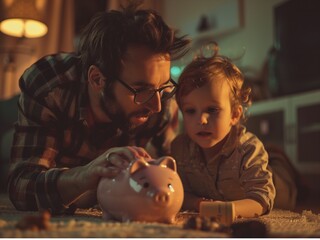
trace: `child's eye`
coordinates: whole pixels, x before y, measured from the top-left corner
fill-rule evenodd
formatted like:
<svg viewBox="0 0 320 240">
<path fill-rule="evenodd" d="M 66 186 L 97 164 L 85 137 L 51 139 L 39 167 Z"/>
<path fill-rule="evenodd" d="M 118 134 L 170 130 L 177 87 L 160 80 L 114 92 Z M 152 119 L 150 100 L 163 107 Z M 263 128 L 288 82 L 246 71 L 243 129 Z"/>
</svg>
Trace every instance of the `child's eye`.
<svg viewBox="0 0 320 240">
<path fill-rule="evenodd" d="M 183 112 L 190 115 L 190 114 L 194 114 L 195 113 L 195 109 L 189 108 L 187 108 L 183 110 Z"/>
<path fill-rule="evenodd" d="M 211 107 L 207 109 L 207 112 L 210 113 L 218 113 L 219 111 L 219 109 L 214 107 Z"/>
</svg>

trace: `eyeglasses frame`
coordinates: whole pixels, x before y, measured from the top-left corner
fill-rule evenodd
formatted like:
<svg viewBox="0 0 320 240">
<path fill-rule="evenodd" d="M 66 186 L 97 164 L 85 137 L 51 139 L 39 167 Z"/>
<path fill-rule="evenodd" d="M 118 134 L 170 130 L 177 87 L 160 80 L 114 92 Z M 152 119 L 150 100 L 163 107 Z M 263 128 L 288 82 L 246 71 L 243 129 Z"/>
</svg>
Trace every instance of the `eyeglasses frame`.
<svg viewBox="0 0 320 240">
<path fill-rule="evenodd" d="M 114 78 L 114 79 L 121 83 L 121 84 L 134 94 L 134 103 L 139 105 L 144 104 L 149 101 L 149 100 L 153 98 L 153 97 L 156 93 L 157 92 L 162 93 L 160 92 L 167 88 L 173 86 L 164 86 L 157 89 L 152 89 L 154 92 L 154 94 L 147 100 L 143 102 L 136 102 L 136 96 L 138 93 L 143 91 L 147 89 L 141 89 L 140 91 L 136 89 L 135 89 L 125 82 L 119 78 L 115 77 Z M 169 82 L 173 84 L 174 89 L 170 94 L 172 95 L 167 99 L 163 99 L 166 100 L 170 99 L 175 93 L 177 89 L 178 85 L 171 77 L 169 81 Z"/>
</svg>

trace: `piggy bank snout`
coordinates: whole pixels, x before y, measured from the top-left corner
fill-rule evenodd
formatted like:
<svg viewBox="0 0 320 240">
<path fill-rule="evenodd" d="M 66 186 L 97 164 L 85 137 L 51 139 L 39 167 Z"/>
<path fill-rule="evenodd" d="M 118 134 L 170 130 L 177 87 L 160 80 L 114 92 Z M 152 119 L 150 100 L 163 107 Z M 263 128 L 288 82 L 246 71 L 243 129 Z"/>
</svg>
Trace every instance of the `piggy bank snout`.
<svg viewBox="0 0 320 240">
<path fill-rule="evenodd" d="M 170 194 L 167 192 L 158 192 L 154 194 L 153 199 L 156 204 L 161 205 L 168 205 L 170 202 Z"/>
</svg>

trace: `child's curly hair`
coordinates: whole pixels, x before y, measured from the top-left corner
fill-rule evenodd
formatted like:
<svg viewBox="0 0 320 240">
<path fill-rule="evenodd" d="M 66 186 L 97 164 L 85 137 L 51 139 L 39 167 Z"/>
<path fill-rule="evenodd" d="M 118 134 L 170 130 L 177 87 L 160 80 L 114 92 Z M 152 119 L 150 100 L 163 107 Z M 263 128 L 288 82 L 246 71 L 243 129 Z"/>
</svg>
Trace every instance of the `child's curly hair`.
<svg viewBox="0 0 320 240">
<path fill-rule="evenodd" d="M 243 109 L 242 120 L 246 120 L 247 114 L 247 109 L 251 104 L 251 96 L 250 98 L 251 88 L 249 87 L 245 87 L 243 83 L 244 83 L 244 79 L 243 75 L 236 65 L 233 64 L 231 60 L 227 57 L 218 54 L 218 47 L 215 43 L 213 51 L 215 53 L 210 57 L 205 57 L 202 55 L 196 56 L 190 64 L 186 66 L 179 78 L 178 83 L 178 88 L 176 94 L 176 99 L 179 106 L 181 109 L 181 99 L 192 91 L 196 88 L 199 88 L 209 81 L 212 81 L 216 79 L 225 79 L 228 83 L 230 87 L 231 91 L 230 99 L 232 111 L 236 106 L 242 105 Z"/>
</svg>

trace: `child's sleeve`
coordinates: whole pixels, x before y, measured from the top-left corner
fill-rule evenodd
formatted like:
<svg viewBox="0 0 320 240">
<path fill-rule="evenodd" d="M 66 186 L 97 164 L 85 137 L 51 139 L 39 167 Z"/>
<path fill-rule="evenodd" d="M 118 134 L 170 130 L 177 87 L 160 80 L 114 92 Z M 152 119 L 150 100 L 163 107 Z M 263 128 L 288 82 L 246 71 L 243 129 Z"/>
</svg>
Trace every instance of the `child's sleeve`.
<svg viewBox="0 0 320 240">
<path fill-rule="evenodd" d="M 244 188 L 247 198 L 255 200 L 261 204 L 263 208 L 265 214 L 269 213 L 273 207 L 275 195 L 275 189 L 274 184 L 272 178 L 272 174 L 268 166 L 268 155 L 261 141 L 255 136 L 251 134 L 247 141 L 243 143 L 243 154 L 240 177 L 241 184 Z"/>
</svg>

